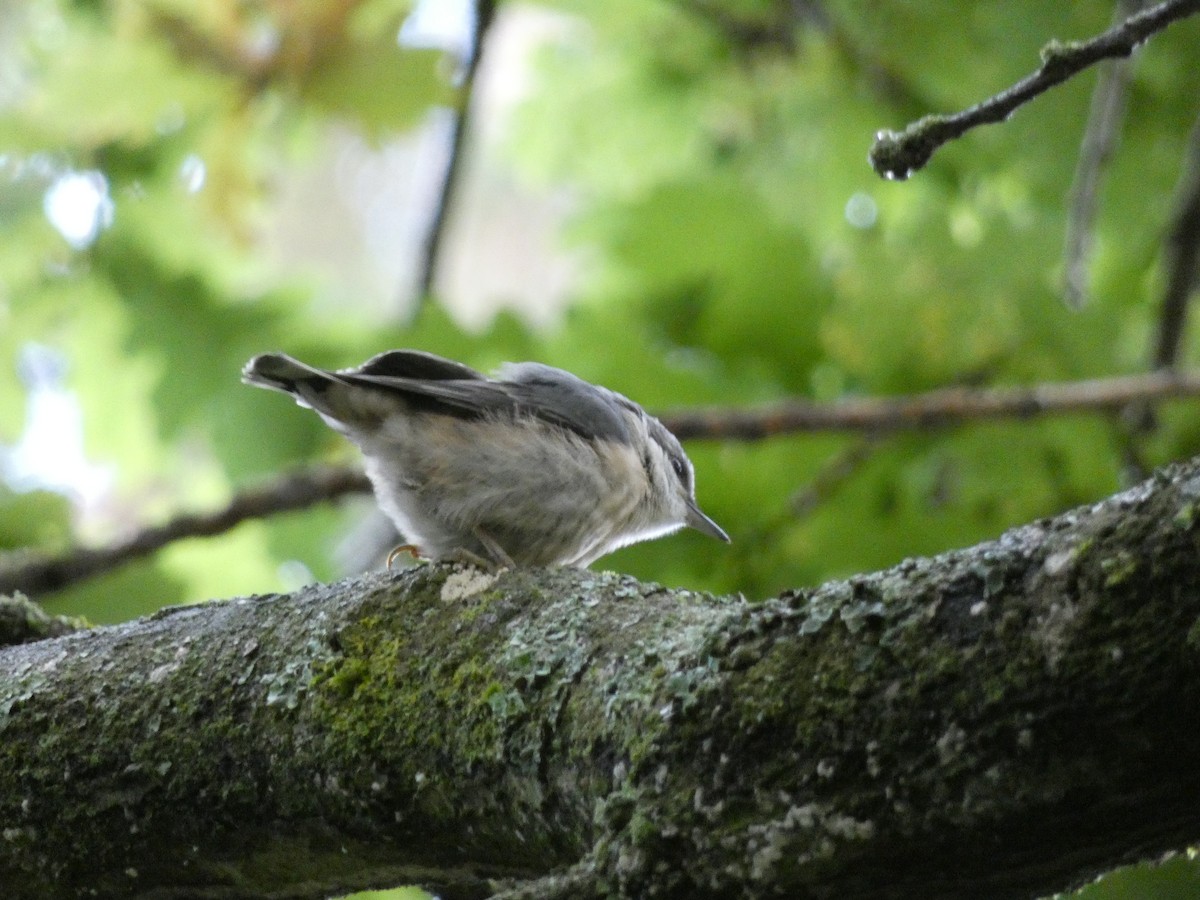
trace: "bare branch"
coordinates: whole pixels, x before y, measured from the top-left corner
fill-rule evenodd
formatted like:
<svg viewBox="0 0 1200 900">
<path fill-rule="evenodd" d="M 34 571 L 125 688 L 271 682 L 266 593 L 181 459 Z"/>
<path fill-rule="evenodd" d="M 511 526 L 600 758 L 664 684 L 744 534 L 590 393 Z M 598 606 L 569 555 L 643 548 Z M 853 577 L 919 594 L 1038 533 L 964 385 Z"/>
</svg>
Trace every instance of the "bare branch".
<svg viewBox="0 0 1200 900">
<path fill-rule="evenodd" d="M 1094 237 L 1094 227 L 1100 185 L 1105 171 L 1118 142 L 1121 124 L 1124 119 L 1131 74 L 1131 59 L 1118 59 L 1101 68 L 1092 97 L 1090 111 L 1070 192 L 1065 235 L 1064 270 L 1064 301 L 1069 308 L 1079 309 L 1086 303 L 1088 295 L 1088 276 Z M 1144 7 L 1145 0 L 1117 0 L 1115 17 L 1120 21 Z"/>
<path fill-rule="evenodd" d="M 884 435 L 880 432 L 869 432 L 838 453 L 829 458 L 808 482 L 790 498 L 787 507 L 791 517 L 798 519 L 809 515 L 834 494 L 870 460 L 881 445 Z"/>
<path fill-rule="evenodd" d="M 889 130 L 879 131 L 869 154 L 871 165 L 879 175 L 892 180 L 903 180 L 925 165 L 938 148 L 975 127 L 1004 121 L 1018 108 L 1052 87 L 1070 78 L 1103 59 L 1129 56 L 1138 45 L 1173 22 L 1200 11 L 1200 0 L 1168 0 L 1127 19 L 1090 40 L 1069 42 L 1051 41 L 1041 51 L 1042 65 L 1038 70 L 999 94 L 956 114 L 927 116 L 909 125 L 900 133 Z"/>
<path fill-rule="evenodd" d="M 1154 363 L 1157 368 L 1175 368 L 1185 324 L 1189 298 L 1195 290 L 1200 269 L 1200 118 L 1191 131 L 1183 177 L 1177 193 L 1177 209 L 1165 243 L 1166 285 L 1163 298 L 1160 325 Z"/>
<path fill-rule="evenodd" d="M 816 513 L 819 508 L 830 501 L 873 457 L 886 443 L 887 433 L 872 431 L 853 439 L 843 448 L 826 459 L 820 468 L 801 486 L 793 492 L 786 503 L 760 517 L 751 525 L 744 527 L 738 535 L 739 542 L 753 546 L 764 545 L 781 540 L 785 530 L 793 528 L 800 522 Z"/>
<path fill-rule="evenodd" d="M 99 548 L 77 547 L 59 555 L 20 559 L 14 564 L 0 567 L 0 594 L 22 591 L 34 595 L 57 590 L 146 556 L 177 540 L 220 534 L 247 520 L 304 508 L 348 494 L 369 490 L 369 483 L 361 471 L 348 468 L 323 467 L 293 472 L 238 494 L 223 509 L 210 513 L 180 515 L 163 525 L 147 528 L 127 540 Z"/>
<path fill-rule="evenodd" d="M 494 0 L 476 0 L 471 49 L 462 77 L 458 107 L 453 111 L 447 164 L 427 232 L 422 244 L 416 296 L 417 304 L 424 303 L 432 290 L 440 259 L 449 211 L 456 189 L 460 172 L 468 120 L 478 68 L 487 34 L 495 15 L 496 5 Z"/>
<path fill-rule="evenodd" d="M 1164 243 L 1164 264 L 1166 276 L 1153 362 L 1155 370 L 1175 371 L 1186 322 L 1189 300 L 1197 285 L 1197 277 L 1200 272 L 1200 119 L 1196 120 L 1191 133 L 1181 181 L 1177 191 L 1176 212 Z M 1156 418 L 1150 404 L 1143 400 L 1132 404 L 1121 413 L 1127 436 L 1125 451 L 1126 467 L 1135 478 L 1144 475 L 1148 469 L 1140 458 L 1138 440 L 1156 428 Z"/>
<path fill-rule="evenodd" d="M 715 439 L 752 441 L 795 432 L 882 431 L 944 427 L 971 421 L 1010 418 L 1024 419 L 1054 414 L 1118 410 L 1132 402 L 1200 396 L 1200 375 L 1159 372 L 1147 374 L 1012 388 L 947 388 L 910 396 L 852 398 L 829 404 L 792 400 L 750 409 L 719 408 L 683 410 L 663 415 L 662 420 L 680 439 Z"/>
</svg>

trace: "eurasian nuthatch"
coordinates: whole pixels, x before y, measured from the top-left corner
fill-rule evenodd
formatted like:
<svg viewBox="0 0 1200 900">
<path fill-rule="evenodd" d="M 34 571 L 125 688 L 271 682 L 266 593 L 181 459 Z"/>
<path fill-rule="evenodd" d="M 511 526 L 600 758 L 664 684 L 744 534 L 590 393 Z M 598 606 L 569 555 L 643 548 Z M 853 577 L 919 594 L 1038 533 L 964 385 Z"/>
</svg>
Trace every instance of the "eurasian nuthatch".
<svg viewBox="0 0 1200 900">
<path fill-rule="evenodd" d="M 687 526 L 727 542 L 727 534 L 700 510 L 695 499 L 693 466 L 677 440 L 660 422 L 624 396 L 553 367 L 531 362 L 504 365 L 492 379 L 462 364 L 420 351 L 396 350 L 379 354 L 357 368 L 333 371 L 314 368 L 282 354 L 261 354 L 242 370 L 245 383 L 286 392 L 360 447 L 378 502 L 412 546 L 428 559 L 470 561 L 490 566 L 586 565 L 624 545 L 665 535 Z"/>
</svg>

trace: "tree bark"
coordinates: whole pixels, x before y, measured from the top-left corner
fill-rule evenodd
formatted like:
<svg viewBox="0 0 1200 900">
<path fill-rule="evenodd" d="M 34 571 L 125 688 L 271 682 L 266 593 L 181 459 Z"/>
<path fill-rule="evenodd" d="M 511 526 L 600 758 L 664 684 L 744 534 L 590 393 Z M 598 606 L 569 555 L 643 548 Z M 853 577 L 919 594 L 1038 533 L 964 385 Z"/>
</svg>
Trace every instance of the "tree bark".
<svg viewBox="0 0 1200 900">
<path fill-rule="evenodd" d="M 1032 897 L 1068 887 L 1102 870 L 1183 846 L 1200 836 L 1200 764 L 1194 715 L 1200 701 L 1200 464 L 1193 460 L 1097 505 L 1012 530 L 998 541 L 752 604 L 643 584 L 619 575 L 562 570 L 485 573 L 434 566 L 272 595 L 166 610 L 148 619 L 0 649 L 0 881 L 6 897 L 320 897 L 369 886 L 421 883 L 445 898 L 656 897 Z"/>
</svg>

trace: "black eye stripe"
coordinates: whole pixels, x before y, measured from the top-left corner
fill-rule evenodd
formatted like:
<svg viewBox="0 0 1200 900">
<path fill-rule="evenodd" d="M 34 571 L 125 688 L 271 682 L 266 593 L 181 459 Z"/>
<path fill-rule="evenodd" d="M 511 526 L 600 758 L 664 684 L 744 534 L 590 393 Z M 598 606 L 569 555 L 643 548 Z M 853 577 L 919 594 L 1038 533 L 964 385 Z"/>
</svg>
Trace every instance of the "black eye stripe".
<svg viewBox="0 0 1200 900">
<path fill-rule="evenodd" d="M 690 464 L 680 445 L 675 439 L 656 419 L 647 418 L 647 435 L 666 458 L 676 478 L 685 491 L 691 492 L 693 478 Z M 648 474 L 650 461 L 647 447 L 644 461 Z"/>
<path fill-rule="evenodd" d="M 686 464 L 683 459 L 673 455 L 669 457 L 673 469 L 680 482 L 686 487 L 688 483 L 688 472 Z"/>
</svg>

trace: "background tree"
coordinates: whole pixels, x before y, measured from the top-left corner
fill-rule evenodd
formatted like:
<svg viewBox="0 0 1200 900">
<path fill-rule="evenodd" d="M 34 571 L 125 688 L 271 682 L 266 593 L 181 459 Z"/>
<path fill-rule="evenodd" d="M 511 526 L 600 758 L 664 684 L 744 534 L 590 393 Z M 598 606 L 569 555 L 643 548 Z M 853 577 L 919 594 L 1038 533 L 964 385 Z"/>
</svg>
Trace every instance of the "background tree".
<svg viewBox="0 0 1200 900">
<path fill-rule="evenodd" d="M 312 460 L 353 464 L 353 453 L 314 420 L 236 382 L 242 361 L 274 347 L 332 366 L 354 363 L 384 347 L 420 346 L 485 368 L 504 359 L 540 358 L 625 392 L 654 410 L 743 407 L 790 398 L 823 404 L 957 387 L 993 389 L 1188 368 L 1197 346 L 1185 318 L 1200 237 L 1197 19 L 1162 29 L 1135 57 L 1071 78 L 998 127 L 970 131 L 905 184 L 881 181 L 865 162 L 872 135 L 932 112 L 961 110 L 1028 75 L 1049 38 L 1088 38 L 1136 11 L 1137 4 L 882 4 L 628 0 L 538 8 L 480 3 L 464 49 L 427 47 L 408 2 L 209 4 L 130 2 L 10 4 L 0 18 L 5 97 L 0 128 L 0 429 L 6 487 L 0 487 L 0 542 L 8 570 L 81 541 L 108 545 L 182 510 L 216 510 L 269 475 Z M 690 535 L 625 550 L 602 565 L 652 580 L 756 597 L 981 540 L 1014 525 L 1107 495 L 1133 475 L 1200 447 L 1194 405 L 1140 402 L 1178 391 L 1175 381 L 1127 394 L 1092 414 L 974 422 L 970 402 L 950 416 L 782 434 L 759 440 L 702 437 L 730 419 L 719 411 L 700 420 L 690 447 L 705 508 L 736 538 L 720 553 Z M 162 553 L 35 597 L 49 609 L 114 622 L 175 602 L 277 589 L 343 571 L 334 548 L 370 505 L 356 502 L 249 522 L 207 542 L 171 542 Z M 329 194 L 344 193 L 406 133 L 454 108 L 449 134 L 470 163 L 423 210 L 417 241 L 390 251 L 416 261 L 403 285 L 371 283 L 360 255 L 321 271 L 303 260 L 344 244 L 370 244 L 378 229 L 347 238 L 325 202 L 295 198 L 306 177 Z M 517 301 L 484 322 L 454 316 L 456 272 L 469 265 L 485 283 L 502 263 L 465 243 L 440 240 L 488 186 L 513 181 L 572 210 L 564 235 L 575 269 L 558 311 L 539 319 Z M 471 151 L 471 121 L 487 122 L 484 87 L 505 80 L 511 33 L 536 27 L 551 35 L 538 52 L 527 100 L 502 125 L 507 167 Z M 293 500 L 346 493 L 361 484 L 333 477 Z"/>
</svg>

